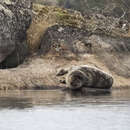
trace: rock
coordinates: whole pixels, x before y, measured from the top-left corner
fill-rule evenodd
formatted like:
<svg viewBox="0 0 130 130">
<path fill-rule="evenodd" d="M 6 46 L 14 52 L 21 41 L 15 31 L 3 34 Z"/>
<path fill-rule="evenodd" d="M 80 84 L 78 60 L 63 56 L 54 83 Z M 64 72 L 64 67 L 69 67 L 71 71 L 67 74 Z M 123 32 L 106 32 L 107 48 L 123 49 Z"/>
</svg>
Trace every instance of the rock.
<svg viewBox="0 0 130 130">
<path fill-rule="evenodd" d="M 15 42 L 14 44 L 15 38 L 15 27 L 14 23 L 16 22 L 16 19 L 14 15 L 11 11 L 12 10 L 7 9 L 7 6 L 0 4 L 0 62 L 2 62 L 8 55 L 12 53 L 12 52 L 15 48 Z"/>
<path fill-rule="evenodd" d="M 56 76 L 60 76 L 64 75 L 68 73 L 68 70 L 66 70 L 61 68 L 57 70 L 57 72 Z"/>
<path fill-rule="evenodd" d="M 70 33 L 71 33 L 70 37 L 71 35 L 72 37 L 72 32 L 75 28 L 79 28 L 77 31 L 84 26 L 86 22 L 84 18 L 83 17 L 80 12 L 72 10 L 68 10 L 52 6 L 48 6 L 36 4 L 33 4 L 33 7 L 34 17 L 33 17 L 31 25 L 28 31 L 28 42 L 29 48 L 31 52 L 38 51 L 40 44 L 44 49 L 44 44 L 48 43 L 47 50 L 50 45 L 50 41 L 53 37 L 54 42 L 58 40 L 58 36 L 59 34 L 63 36 L 65 32 L 66 34 L 68 33 L 68 35 L 66 38 L 68 37 Z M 73 37 L 71 39 L 67 39 L 68 44 L 70 43 Z M 69 33 L 69 28 L 70 26 L 70 30 L 72 27 L 73 29 L 71 32 L 70 31 Z M 65 29 L 64 31 L 64 25 L 65 26 L 68 26 Z M 43 38 L 43 35 L 47 37 L 45 38 Z M 56 35 L 53 34 L 52 33 L 56 33 Z M 59 36 L 60 38 L 61 40 L 61 36 Z M 68 30 L 67 32 L 67 28 L 68 28 Z M 48 34 L 49 32 L 50 34 L 50 35 Z M 52 35 L 52 37 L 51 37 L 51 33 Z"/>
<path fill-rule="evenodd" d="M 30 0 L 27 1 L 23 0 L 3 0 L 1 1 L 0 2 L 0 64 L 1 62 L 0 66 L 3 68 L 7 67 L 14 67 L 20 64 L 24 59 L 27 54 L 28 50 L 27 51 L 26 36 L 26 32 L 31 22 L 31 8 L 32 8 Z"/>
<path fill-rule="evenodd" d="M 30 44 L 34 51 L 36 47 L 36 51 L 40 50 L 45 59 L 51 60 L 51 61 L 54 66 L 54 63 L 59 64 L 56 66 L 65 67 L 67 68 L 73 65 L 78 65 L 85 64 L 99 67 L 106 72 L 112 74 L 114 81 L 113 87 L 128 86 L 130 82 L 129 83 L 130 73 L 130 68 L 129 66 L 130 62 L 129 58 L 130 54 L 130 35 L 128 30 L 124 31 L 123 26 L 118 26 L 120 23 L 119 19 L 110 16 L 106 16 L 99 12 L 98 13 L 90 14 L 87 18 L 81 15 L 77 18 L 78 13 L 74 13 L 74 11 L 61 9 L 56 7 L 51 7 L 40 5 L 34 4 L 33 9 L 35 13 L 35 16 L 32 23 L 31 28 L 29 32 L 29 37 Z M 61 77 L 56 77 L 59 84 L 59 78 Z M 32 40 L 37 38 L 38 37 L 40 38 L 37 40 Z"/>
<path fill-rule="evenodd" d="M 64 78 L 62 78 L 59 82 L 62 84 L 66 84 L 66 82 Z"/>
<path fill-rule="evenodd" d="M 130 38 L 128 37 L 120 37 L 118 36 L 114 37 L 102 35 L 97 35 L 93 34 L 95 35 L 91 35 L 86 41 L 90 43 L 91 43 L 92 47 L 92 53 L 97 55 L 102 62 L 113 72 L 114 72 L 118 75 L 123 77 L 130 78 L 130 46 Z"/>
<path fill-rule="evenodd" d="M 34 0 L 35 4 L 36 3 L 47 5 L 56 6 L 58 5 L 58 1 L 56 0 Z"/>
<path fill-rule="evenodd" d="M 123 17 L 124 10 L 120 7 L 116 7 L 112 10 L 111 14 L 112 16 L 120 18 L 122 15 Z"/>
<path fill-rule="evenodd" d="M 66 79 L 67 87 L 69 87 L 71 89 L 78 89 L 84 87 L 89 88 L 106 89 L 110 89 L 112 87 L 113 81 L 113 77 L 108 74 L 104 72 L 103 71 L 93 67 L 90 67 L 86 65 L 81 65 L 83 66 L 78 66 L 72 67 L 69 71 L 68 76 L 67 74 Z"/>
<path fill-rule="evenodd" d="M 20 43 L 19 41 L 16 45 L 15 43 L 15 48 L 12 53 L 8 56 L 6 58 L 1 64 L 1 68 L 4 68 L 2 69 L 7 68 L 11 68 L 15 67 L 24 61 L 25 57 L 26 58 L 28 54 L 28 48 L 26 42 L 27 41 L 24 41 Z"/>
<path fill-rule="evenodd" d="M 81 54 L 86 52 L 88 51 L 88 47 L 82 42 L 83 38 L 88 36 L 89 34 L 87 30 L 85 30 L 78 28 L 70 26 L 55 25 L 50 27 L 49 27 L 44 34 L 43 38 L 41 39 L 41 43 L 40 47 L 41 53 L 45 55 L 46 54 L 49 52 L 55 53 L 59 53 L 62 57 L 63 56 L 67 57 L 71 53 L 76 55 L 81 53 Z"/>
</svg>

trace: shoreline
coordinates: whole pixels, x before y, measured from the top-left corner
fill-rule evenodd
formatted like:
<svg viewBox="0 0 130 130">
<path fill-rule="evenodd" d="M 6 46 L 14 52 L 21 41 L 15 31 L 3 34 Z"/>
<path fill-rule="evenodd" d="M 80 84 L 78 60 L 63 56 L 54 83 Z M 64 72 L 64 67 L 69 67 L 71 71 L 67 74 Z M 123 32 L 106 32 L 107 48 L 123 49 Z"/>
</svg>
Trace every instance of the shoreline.
<svg viewBox="0 0 130 130">
<path fill-rule="evenodd" d="M 79 61 L 75 60 L 68 60 L 57 58 L 60 60 L 58 60 L 53 57 L 55 59 L 51 59 L 51 60 L 47 58 L 45 59 L 36 57 L 34 58 L 28 59 L 28 63 L 27 61 L 21 65 L 16 68 L 10 69 L 0 70 L 1 75 L 0 76 L 0 89 L 3 90 L 29 90 L 27 89 L 34 90 L 32 89 L 37 90 L 37 89 L 44 90 L 60 89 L 65 88 L 66 85 L 62 84 L 59 81 L 62 79 L 58 79 L 60 78 L 56 76 L 57 70 L 60 68 L 68 68 L 72 66 L 76 65 L 76 66 L 85 64 L 90 65 L 92 66 L 92 62 L 94 67 L 95 66 L 103 67 L 102 68 L 103 70 L 108 73 L 112 75 L 114 79 L 114 83 L 112 89 L 130 89 L 129 82 L 124 83 L 126 79 L 119 77 L 119 79 L 117 79 L 117 75 L 111 73 L 111 71 L 109 71 L 107 67 L 106 67 L 102 64 L 98 60 L 91 56 L 87 56 L 87 64 L 84 60 L 84 59 Z"/>
</svg>

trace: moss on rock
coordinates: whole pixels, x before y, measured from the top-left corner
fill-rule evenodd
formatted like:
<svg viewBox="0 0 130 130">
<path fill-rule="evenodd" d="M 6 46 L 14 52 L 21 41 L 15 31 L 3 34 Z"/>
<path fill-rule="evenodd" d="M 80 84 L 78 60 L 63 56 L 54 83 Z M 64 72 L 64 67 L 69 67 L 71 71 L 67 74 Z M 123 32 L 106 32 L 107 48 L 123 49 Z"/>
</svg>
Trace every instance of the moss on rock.
<svg viewBox="0 0 130 130">
<path fill-rule="evenodd" d="M 52 6 L 48 6 L 37 4 L 33 4 L 33 9 L 34 15 L 32 23 L 30 28 L 28 31 L 28 42 L 30 50 L 30 51 L 34 51 L 38 49 L 40 44 L 41 38 L 48 27 L 55 25 L 59 25 L 68 26 L 74 27 L 86 30 L 88 30 L 90 33 L 103 34 L 110 36 L 119 37 L 130 37 L 129 28 L 129 23 L 125 21 L 121 21 L 120 19 L 112 17 L 105 17 L 104 15 L 100 14 L 90 14 L 87 18 L 83 16 L 80 12 L 72 10 L 56 7 Z M 126 28 L 124 30 L 124 26 L 125 24 Z"/>
<path fill-rule="evenodd" d="M 30 50 L 30 51 L 34 51 L 38 49 L 39 47 L 41 38 L 48 27 L 58 24 L 58 25 L 73 26 L 71 27 L 83 28 L 83 27 L 85 24 L 85 20 L 83 16 L 77 11 L 67 10 L 60 8 L 52 6 L 46 6 L 37 4 L 33 4 L 33 8 L 34 16 L 32 23 L 29 30 L 28 31 L 28 42 Z"/>
</svg>

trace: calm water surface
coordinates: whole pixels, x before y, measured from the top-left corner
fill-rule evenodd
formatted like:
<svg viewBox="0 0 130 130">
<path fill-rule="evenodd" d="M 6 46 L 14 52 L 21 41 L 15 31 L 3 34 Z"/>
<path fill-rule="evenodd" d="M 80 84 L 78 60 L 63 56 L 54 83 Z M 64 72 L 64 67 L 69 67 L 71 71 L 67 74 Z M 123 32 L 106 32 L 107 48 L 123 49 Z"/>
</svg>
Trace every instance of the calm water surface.
<svg viewBox="0 0 130 130">
<path fill-rule="evenodd" d="M 12 91 L 4 92 L 0 91 L 0 130 L 130 130 L 130 90 L 115 90 L 110 93 L 98 92 L 81 93 L 75 92 L 74 93 L 70 92 L 64 92 L 59 90 L 53 91 L 37 91 Z"/>
</svg>

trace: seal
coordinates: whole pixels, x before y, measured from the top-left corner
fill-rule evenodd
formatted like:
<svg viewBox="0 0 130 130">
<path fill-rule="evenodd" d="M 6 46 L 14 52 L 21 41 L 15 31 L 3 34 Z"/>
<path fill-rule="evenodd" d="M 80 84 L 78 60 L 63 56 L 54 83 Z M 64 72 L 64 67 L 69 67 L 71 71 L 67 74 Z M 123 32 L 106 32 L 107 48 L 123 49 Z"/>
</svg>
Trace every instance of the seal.
<svg viewBox="0 0 130 130">
<path fill-rule="evenodd" d="M 67 87 L 69 87 L 71 89 L 78 89 L 84 87 L 89 88 L 106 89 L 110 89 L 112 87 L 113 83 L 113 79 L 111 75 L 106 73 L 103 71 L 95 67 L 93 67 L 85 65 L 80 65 L 82 66 L 75 66 L 70 69 L 66 77 L 66 83 Z"/>
</svg>

